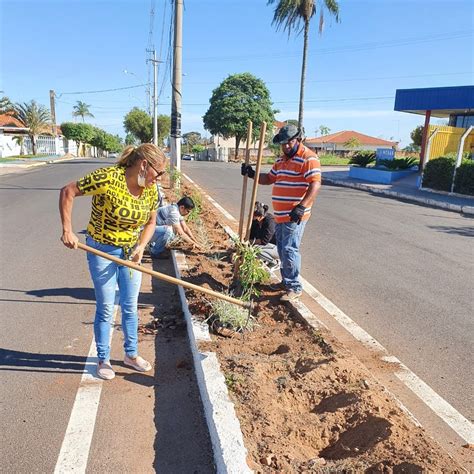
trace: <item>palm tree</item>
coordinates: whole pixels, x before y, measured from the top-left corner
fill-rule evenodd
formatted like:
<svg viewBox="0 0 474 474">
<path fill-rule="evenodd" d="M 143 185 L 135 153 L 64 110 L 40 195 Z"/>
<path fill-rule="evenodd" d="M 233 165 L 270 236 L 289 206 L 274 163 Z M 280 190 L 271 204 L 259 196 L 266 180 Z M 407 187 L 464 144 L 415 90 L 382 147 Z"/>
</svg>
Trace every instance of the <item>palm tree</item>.
<svg viewBox="0 0 474 474">
<path fill-rule="evenodd" d="M 308 46 L 309 32 L 310 21 L 316 12 L 316 0 L 268 0 L 266 5 L 276 4 L 272 24 L 276 25 L 277 30 L 281 27 L 288 32 L 289 37 L 293 29 L 298 29 L 297 34 L 304 32 L 304 39 L 300 86 L 298 125 L 302 129 L 303 125 L 304 91 L 306 72 L 306 62 Z M 337 0 L 320 0 L 319 10 L 320 8 L 319 33 L 322 33 L 324 22 L 324 6 L 335 18 L 339 22 L 339 6 Z"/>
<path fill-rule="evenodd" d="M 1 98 L 0 99 L 0 114 L 9 114 L 13 112 L 13 105 L 9 99 L 9 98 L 5 96 Z"/>
<path fill-rule="evenodd" d="M 28 136 L 30 137 L 32 144 L 33 154 L 36 155 L 36 139 L 39 134 L 49 131 L 51 124 L 50 125 L 51 117 L 47 108 L 37 103 L 33 100 L 29 103 L 22 103 L 24 104 L 17 103 L 14 107 L 14 115 L 28 130 Z"/>
<path fill-rule="evenodd" d="M 77 101 L 77 105 L 74 106 L 72 115 L 75 117 L 81 116 L 84 123 L 84 117 L 90 117 L 94 118 L 94 116 L 89 110 L 90 105 L 86 104 L 86 103 L 81 101 Z"/>
<path fill-rule="evenodd" d="M 20 135 L 16 135 L 18 136 L 14 136 L 13 139 L 20 147 L 20 155 L 24 155 L 24 136 Z"/>
</svg>

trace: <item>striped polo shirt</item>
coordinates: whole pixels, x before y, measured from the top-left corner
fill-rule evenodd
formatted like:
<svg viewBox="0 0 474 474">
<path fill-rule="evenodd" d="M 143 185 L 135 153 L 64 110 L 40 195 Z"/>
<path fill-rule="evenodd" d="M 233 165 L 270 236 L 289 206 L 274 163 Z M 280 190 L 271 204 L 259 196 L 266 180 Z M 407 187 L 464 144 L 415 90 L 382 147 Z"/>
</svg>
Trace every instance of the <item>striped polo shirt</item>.
<svg viewBox="0 0 474 474">
<path fill-rule="evenodd" d="M 296 154 L 290 159 L 284 156 L 280 157 L 274 164 L 268 175 L 269 179 L 273 183 L 272 196 L 272 201 L 276 223 L 290 222 L 289 213 L 302 200 L 305 195 L 310 183 L 315 182 L 321 182 L 321 171 L 319 159 L 313 151 L 301 144 L 300 144 Z M 309 219 L 311 212 L 311 208 L 306 208 L 302 220 L 305 221 Z"/>
</svg>

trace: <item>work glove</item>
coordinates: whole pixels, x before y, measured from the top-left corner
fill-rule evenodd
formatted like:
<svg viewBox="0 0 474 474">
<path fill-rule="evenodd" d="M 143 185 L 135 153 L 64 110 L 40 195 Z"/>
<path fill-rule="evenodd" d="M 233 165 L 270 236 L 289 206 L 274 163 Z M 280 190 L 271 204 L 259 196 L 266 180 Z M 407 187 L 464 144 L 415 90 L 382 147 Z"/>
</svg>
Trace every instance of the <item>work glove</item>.
<svg viewBox="0 0 474 474">
<path fill-rule="evenodd" d="M 296 224 L 300 224 L 303 217 L 304 216 L 305 208 L 303 205 L 299 204 L 293 208 L 289 214 L 290 220 L 291 222 L 295 222 Z"/>
<path fill-rule="evenodd" d="M 255 172 L 252 167 L 251 165 L 247 165 L 244 163 L 242 163 L 241 168 L 241 172 L 242 176 L 247 176 L 252 179 L 255 177 Z"/>
</svg>

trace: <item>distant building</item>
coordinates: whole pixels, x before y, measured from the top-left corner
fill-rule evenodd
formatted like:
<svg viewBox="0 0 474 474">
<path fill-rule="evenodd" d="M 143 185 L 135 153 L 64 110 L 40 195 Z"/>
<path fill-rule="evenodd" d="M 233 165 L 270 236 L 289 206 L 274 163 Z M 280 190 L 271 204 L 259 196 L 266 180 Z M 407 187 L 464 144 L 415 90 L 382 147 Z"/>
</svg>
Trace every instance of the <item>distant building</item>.
<svg viewBox="0 0 474 474">
<path fill-rule="evenodd" d="M 449 153 L 458 152 L 462 143 L 462 151 L 474 154 L 474 128 L 469 135 L 462 138 L 469 128 L 474 125 L 474 85 L 464 86 L 441 87 L 410 89 L 398 89 L 396 93 L 394 109 L 396 111 L 421 115 L 425 117 L 420 156 L 421 168 L 430 159 L 445 155 Z M 447 126 L 430 125 L 430 117 L 445 118 L 449 120 Z"/>
<path fill-rule="evenodd" d="M 390 141 L 367 135 L 354 131 L 348 131 L 346 130 L 323 136 L 314 138 L 306 138 L 303 143 L 308 147 L 316 151 L 326 153 L 344 154 L 348 152 L 359 150 L 375 150 L 379 148 L 391 149 L 397 147 L 398 142 L 394 141 Z"/>
</svg>

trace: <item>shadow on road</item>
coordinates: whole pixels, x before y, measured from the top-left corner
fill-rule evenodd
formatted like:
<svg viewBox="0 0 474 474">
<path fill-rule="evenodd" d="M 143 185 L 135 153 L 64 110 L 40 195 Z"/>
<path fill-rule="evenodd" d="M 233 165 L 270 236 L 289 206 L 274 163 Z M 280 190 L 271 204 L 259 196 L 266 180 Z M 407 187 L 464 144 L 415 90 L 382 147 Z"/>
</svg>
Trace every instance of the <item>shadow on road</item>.
<svg viewBox="0 0 474 474">
<path fill-rule="evenodd" d="M 186 329 L 176 286 L 154 279 L 152 282 L 153 290 L 152 294 L 156 304 L 152 316 L 165 324 L 158 331 L 155 341 L 155 399 L 154 420 L 157 432 L 154 444 L 155 456 L 153 467 L 156 472 L 195 472 L 210 473 L 215 472 L 210 441 L 194 372 L 192 356 L 189 346 Z M 174 276 L 172 261 L 168 260 L 153 261 L 153 269 Z"/>
</svg>

